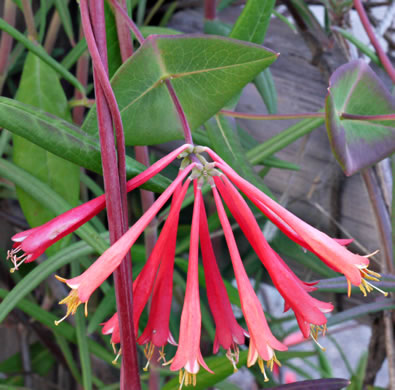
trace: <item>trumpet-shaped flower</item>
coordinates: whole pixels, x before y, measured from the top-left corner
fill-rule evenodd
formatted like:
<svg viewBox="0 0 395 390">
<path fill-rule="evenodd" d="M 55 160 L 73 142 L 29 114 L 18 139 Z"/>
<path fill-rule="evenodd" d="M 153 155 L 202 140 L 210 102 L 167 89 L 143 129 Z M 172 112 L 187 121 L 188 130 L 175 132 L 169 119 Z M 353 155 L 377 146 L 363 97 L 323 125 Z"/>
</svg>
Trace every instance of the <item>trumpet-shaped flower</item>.
<svg viewBox="0 0 395 390">
<path fill-rule="evenodd" d="M 212 189 L 220 221 L 224 232 L 232 262 L 238 288 L 239 292 L 242 310 L 246 321 L 250 337 L 250 341 L 247 365 L 250 366 L 257 362 L 266 380 L 268 380 L 265 371 L 263 361 L 266 361 L 268 366 L 272 369 L 274 362 L 278 362 L 275 355 L 275 350 L 283 351 L 288 348 L 275 338 L 271 332 L 266 320 L 262 307 L 251 285 L 242 263 L 232 230 L 217 189 L 214 186 Z"/>
<path fill-rule="evenodd" d="M 231 362 L 236 372 L 239 358 L 239 350 L 238 345 L 243 345 L 248 333 L 237 323 L 223 282 L 218 268 L 210 237 L 205 208 L 202 201 L 200 215 L 200 226 L 199 230 L 202 255 L 208 301 L 216 326 L 216 331 L 213 348 L 213 353 L 217 353 L 220 345 L 227 351 L 226 355 Z"/>
<path fill-rule="evenodd" d="M 192 219 L 188 271 L 186 290 L 180 325 L 180 333 L 179 342 L 176 354 L 172 361 L 170 368 L 173 371 L 180 371 L 180 388 L 183 385 L 196 384 L 196 375 L 202 365 L 207 371 L 212 372 L 205 363 L 201 354 L 200 347 L 201 321 L 201 317 L 199 293 L 198 270 L 199 227 L 200 210 L 202 199 L 201 189 L 195 186 L 195 200 Z"/>
<path fill-rule="evenodd" d="M 15 243 L 12 250 L 8 251 L 7 258 L 11 259 L 14 265 L 13 272 L 24 262 L 28 263 L 33 261 L 45 252 L 46 249 L 62 238 L 76 230 L 96 215 L 105 208 L 106 202 L 105 195 L 102 195 L 79 206 L 69 210 L 40 226 L 16 234 L 11 238 Z M 140 186 L 150 179 L 163 169 L 178 156 L 192 147 L 186 143 L 153 164 L 146 170 L 127 182 L 127 190 L 128 192 Z"/>
<path fill-rule="evenodd" d="M 194 168 L 195 164 L 190 164 L 187 168 L 183 169 L 177 178 L 160 196 L 141 218 L 115 243 L 107 250 L 83 273 L 75 278 L 69 279 L 57 278 L 68 285 L 72 290 L 68 296 L 59 303 L 66 304 L 68 308 L 66 316 L 61 319 L 66 319 L 69 314 L 74 314 L 79 305 L 88 301 L 91 295 L 114 271 L 120 264 L 127 253 L 140 235 L 174 192 L 178 185 L 190 172 Z"/>
<path fill-rule="evenodd" d="M 169 329 L 169 321 L 171 310 L 173 282 L 173 275 L 176 246 L 178 219 L 181 205 L 186 193 L 190 180 L 188 179 L 177 193 L 177 197 L 173 199 L 171 207 L 171 213 L 161 234 L 159 239 L 163 241 L 164 249 L 159 270 L 156 279 L 151 302 L 151 306 L 147 325 L 141 336 L 137 340 L 139 344 L 146 344 L 145 354 L 148 360 L 145 370 L 147 369 L 153 354 L 155 346 L 161 348 L 160 353 L 160 358 L 165 362 L 164 346 L 169 342 L 170 344 L 177 345 Z M 139 294 L 142 289 L 142 284 L 135 288 L 136 294 Z M 152 281 L 146 289 L 152 291 Z M 143 281 L 143 276 L 138 279 Z M 161 243 L 158 241 L 157 245 Z"/>
<path fill-rule="evenodd" d="M 367 257 L 354 254 L 346 249 L 343 245 L 345 242 L 335 240 L 301 220 L 241 177 L 212 150 L 207 148 L 205 149 L 217 164 L 216 165 L 265 215 L 291 238 L 296 241 L 301 240 L 303 246 L 314 253 L 326 264 L 332 269 L 345 275 L 349 286 L 349 295 L 351 291 L 351 284 L 358 286 L 365 295 L 375 287 L 365 279 L 375 280 L 377 281 L 380 275 L 368 269 L 369 261 Z"/>
<path fill-rule="evenodd" d="M 315 290 L 314 286 L 302 282 L 291 270 L 275 251 L 270 247 L 262 233 L 251 211 L 243 198 L 226 177 L 222 175 L 223 182 L 219 177 L 214 179 L 219 190 L 229 209 L 254 249 L 263 264 L 268 271 L 273 283 L 284 299 L 286 304 L 285 309 L 292 307 L 299 325 L 305 337 L 310 336 L 310 326 L 321 326 L 325 324 L 327 320 L 323 313 L 332 311 L 333 307 L 331 304 L 317 300 L 309 295 L 308 292 Z"/>
</svg>

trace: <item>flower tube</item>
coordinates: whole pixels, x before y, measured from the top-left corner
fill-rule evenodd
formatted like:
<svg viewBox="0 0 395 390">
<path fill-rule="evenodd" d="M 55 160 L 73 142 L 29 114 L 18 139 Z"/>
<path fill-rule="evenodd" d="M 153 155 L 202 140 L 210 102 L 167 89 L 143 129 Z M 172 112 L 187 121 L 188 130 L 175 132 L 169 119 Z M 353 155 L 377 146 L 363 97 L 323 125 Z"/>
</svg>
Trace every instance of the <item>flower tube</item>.
<svg viewBox="0 0 395 390">
<path fill-rule="evenodd" d="M 222 181 L 219 177 L 214 179 L 222 197 L 250 243 L 268 272 L 275 286 L 285 300 L 285 311 L 292 307 L 301 330 L 306 338 L 310 336 L 310 328 L 320 328 L 327 323 L 326 317 L 322 314 L 333 310 L 333 305 L 329 303 L 323 302 L 311 297 L 308 293 L 316 289 L 313 285 L 302 282 L 292 271 L 276 252 L 270 247 L 262 233 L 254 217 L 252 212 L 243 198 L 226 177 L 227 176 L 221 175 Z"/>
<path fill-rule="evenodd" d="M 201 317 L 199 293 L 198 270 L 199 229 L 200 207 L 202 199 L 201 189 L 195 186 L 195 198 L 191 228 L 189 260 L 188 267 L 187 282 L 183 308 L 181 316 L 179 342 L 175 357 L 172 360 L 170 368 L 173 371 L 179 371 L 180 389 L 183 385 L 196 384 L 196 375 L 202 365 L 208 371 L 212 373 L 204 361 L 200 349 L 201 323 Z"/>
<path fill-rule="evenodd" d="M 72 290 L 68 296 L 58 303 L 67 305 L 67 313 L 61 320 L 56 322 L 57 324 L 67 318 L 70 314 L 74 314 L 81 303 L 85 303 L 85 307 L 91 295 L 111 274 L 120 264 L 127 253 L 144 230 L 170 197 L 177 187 L 186 177 L 194 167 L 196 163 L 192 163 L 182 170 L 178 176 L 173 182 L 159 197 L 154 203 L 138 221 L 115 243 L 108 249 L 82 274 L 72 279 L 57 278 L 68 285 Z"/>
<path fill-rule="evenodd" d="M 216 162 L 216 166 L 223 171 L 226 175 L 251 201 L 255 203 L 268 218 L 272 217 L 272 220 L 279 228 L 287 226 L 291 229 L 307 244 L 307 248 L 315 254 L 328 266 L 337 272 L 345 274 L 348 284 L 348 296 L 351 292 L 351 284 L 359 287 L 365 296 L 367 292 L 371 292 L 374 287 L 385 295 L 387 294 L 370 283 L 365 279 L 377 281 L 380 275 L 368 269 L 369 261 L 367 257 L 354 254 L 348 250 L 343 246 L 344 242 L 338 242 L 322 232 L 303 221 L 284 208 L 272 199 L 240 176 L 218 156 L 209 149 L 205 149 Z"/>
<path fill-rule="evenodd" d="M 216 326 L 216 331 L 213 348 L 213 353 L 216 354 L 221 346 L 227 351 L 226 355 L 231 362 L 236 372 L 239 358 L 239 349 L 238 345 L 244 345 L 245 338 L 248 334 L 237 322 L 230 303 L 225 286 L 220 274 L 211 241 L 204 204 L 201 204 L 199 233 L 205 278 L 207 295 L 209 304 Z"/>
<path fill-rule="evenodd" d="M 269 380 L 265 372 L 263 360 L 267 362 L 268 367 L 273 368 L 273 364 L 278 361 L 275 355 L 275 350 L 284 351 L 288 348 L 275 338 L 271 332 L 266 320 L 262 307 L 251 285 L 243 265 L 235 240 L 231 227 L 216 187 L 212 187 L 213 192 L 218 214 L 229 250 L 239 292 L 242 311 L 246 320 L 250 338 L 249 351 L 247 361 L 248 368 L 257 362 L 266 381 Z"/>
<path fill-rule="evenodd" d="M 16 234 L 11 238 L 15 243 L 12 250 L 8 251 L 7 256 L 13 262 L 14 268 L 10 271 L 15 272 L 23 262 L 29 263 L 33 261 L 45 252 L 46 249 L 64 237 L 77 229 L 95 216 L 106 207 L 106 202 L 104 194 L 81 205 L 69 210 L 40 226 Z M 143 172 L 127 182 L 127 190 L 128 192 L 140 186 L 150 179 L 162 170 L 178 156 L 182 156 L 191 149 L 192 145 L 186 144 L 176 149 L 153 164 Z"/>
</svg>

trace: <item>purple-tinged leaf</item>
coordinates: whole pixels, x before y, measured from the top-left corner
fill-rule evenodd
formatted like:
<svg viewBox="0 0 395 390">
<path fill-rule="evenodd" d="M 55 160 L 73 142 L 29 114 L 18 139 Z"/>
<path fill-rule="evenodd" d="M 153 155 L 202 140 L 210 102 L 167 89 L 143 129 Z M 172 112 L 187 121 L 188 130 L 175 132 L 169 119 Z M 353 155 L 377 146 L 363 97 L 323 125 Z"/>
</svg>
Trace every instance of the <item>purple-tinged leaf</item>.
<svg viewBox="0 0 395 390">
<path fill-rule="evenodd" d="M 391 310 L 395 309 L 395 301 L 391 299 L 386 298 L 382 298 L 375 302 L 363 304 L 354 307 L 335 314 L 328 318 L 327 325 L 328 327 L 350 320 L 375 312 L 387 310 Z"/>
<path fill-rule="evenodd" d="M 380 80 L 366 63 L 360 60 L 356 60 L 346 64 L 337 69 L 330 78 L 328 91 L 329 91 L 326 101 L 326 125 L 333 152 L 346 175 L 350 175 L 364 168 L 381 160 L 395 151 L 395 120 L 381 118 L 365 120 L 364 116 L 394 115 L 395 111 L 395 100 Z M 345 113 L 355 117 L 351 119 L 341 117 Z"/>
<path fill-rule="evenodd" d="M 346 379 L 336 378 L 330 378 L 328 379 L 324 379 L 310 380 L 302 381 L 270 388 L 266 390 L 339 390 L 344 388 L 350 384 L 350 381 Z"/>
<path fill-rule="evenodd" d="M 319 291 L 333 292 L 342 293 L 347 293 L 348 287 L 345 277 L 341 276 L 342 277 L 338 277 L 332 278 L 319 280 L 317 287 Z M 380 281 L 376 282 L 372 282 L 375 286 L 387 292 L 395 292 L 395 276 L 388 274 L 381 274 Z M 352 286 L 352 292 L 356 292 L 360 289 L 356 286 Z"/>
</svg>

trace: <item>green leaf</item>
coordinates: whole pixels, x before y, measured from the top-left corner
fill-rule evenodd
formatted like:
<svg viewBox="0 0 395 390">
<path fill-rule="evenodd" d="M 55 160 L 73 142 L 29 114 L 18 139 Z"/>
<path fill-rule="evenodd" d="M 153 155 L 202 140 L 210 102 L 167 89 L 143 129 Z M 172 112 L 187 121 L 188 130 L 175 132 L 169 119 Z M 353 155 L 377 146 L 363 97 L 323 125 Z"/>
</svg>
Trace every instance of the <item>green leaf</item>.
<svg viewBox="0 0 395 390">
<path fill-rule="evenodd" d="M 57 10 L 64 29 L 69 40 L 72 46 L 73 45 L 74 47 L 75 42 L 74 40 L 74 36 L 72 22 L 68 4 L 70 2 L 67 0 L 55 0 L 55 5 Z"/>
<path fill-rule="evenodd" d="M 85 319 L 82 306 L 75 314 L 76 331 L 78 350 L 79 348 L 79 355 L 81 364 L 82 376 L 82 382 L 84 390 L 92 390 L 92 375 L 90 357 L 89 349 L 87 341 L 88 340 L 86 330 L 86 326 Z M 79 275 L 80 271 L 80 265 L 76 262 L 71 263 L 72 276 L 74 277 Z"/>
<path fill-rule="evenodd" d="M 119 43 L 115 17 L 110 6 L 109 6 L 107 1 L 104 2 L 105 10 L 105 21 L 106 29 L 107 45 L 108 65 L 109 77 L 111 78 L 122 64 L 122 60 L 121 55 Z"/>
<path fill-rule="evenodd" d="M 125 140 L 127 145 L 139 145 L 156 144 L 183 138 L 183 131 L 175 108 L 164 81 L 170 79 L 193 131 L 200 126 L 217 112 L 238 92 L 259 73 L 273 62 L 277 57 L 275 53 L 256 45 L 243 43 L 230 39 L 211 36 L 181 36 L 150 36 L 133 56 L 124 63 L 112 79 L 112 84 L 125 126 Z M 83 126 L 84 130 L 90 134 L 97 134 L 97 126 L 96 109 L 92 108 Z"/>
<path fill-rule="evenodd" d="M 369 57 L 375 64 L 380 66 L 381 64 L 380 60 L 374 51 L 369 48 L 368 46 L 363 43 L 348 31 L 336 26 L 334 26 L 330 29 L 339 33 L 345 38 L 355 45 L 361 52 Z"/>
<path fill-rule="evenodd" d="M 269 68 L 267 68 L 256 77 L 254 81 L 255 86 L 257 90 L 261 96 L 267 108 L 269 114 L 275 114 L 277 111 L 277 92 L 271 72 Z"/>
<path fill-rule="evenodd" d="M 381 81 L 364 61 L 357 60 L 346 64 L 337 69 L 330 78 L 328 94 L 326 101 L 326 124 L 329 138 L 333 152 L 346 175 L 350 175 L 362 169 L 383 159 L 395 151 L 395 120 L 352 120 L 341 117 L 345 113 L 361 116 L 395 114 L 395 99 L 384 86 Z"/>
<path fill-rule="evenodd" d="M 43 111 L 8 98 L 0 97 L 0 127 L 4 128 L 13 133 L 21 136 L 49 151 L 65 159 L 98 173 L 101 173 L 101 160 L 100 147 L 98 139 L 85 133 L 78 127 L 62 119 Z M 157 175 L 141 187 L 156 192 L 161 192 L 168 187 L 170 181 L 161 175 Z M 128 178 L 133 177 L 145 170 L 147 168 L 130 157 L 126 157 L 126 165 Z"/>
<path fill-rule="evenodd" d="M 76 206 L 78 202 L 80 185 L 79 186 L 80 171 L 78 166 L 49 152 L 21 137 L 14 135 L 13 159 L 16 165 L 22 168 L 50 186 L 56 192 L 61 196 L 72 206 Z M 68 103 L 56 72 L 39 58 L 30 52 L 26 59 L 16 99 L 26 104 L 30 104 L 67 120 L 71 120 Z M 39 203 L 18 186 L 17 189 L 17 196 L 24 214 L 31 227 L 35 227 L 43 224 L 56 216 L 46 206 Z M 55 252 L 62 246 L 67 245 L 69 240 L 61 240 L 48 250 Z"/>
<path fill-rule="evenodd" d="M 362 354 L 360 358 L 355 372 L 351 379 L 351 383 L 347 390 L 358 390 L 363 389 L 363 383 L 365 376 L 368 359 L 368 353 L 367 351 L 363 353 Z"/>
<path fill-rule="evenodd" d="M 151 35 L 179 35 L 183 33 L 179 31 L 171 28 L 166 27 L 150 26 L 143 26 L 139 29 L 142 34 L 144 38 L 146 38 Z"/>
<path fill-rule="evenodd" d="M 241 14 L 235 24 L 230 35 L 231 38 L 252 42 L 258 44 L 262 44 L 269 24 L 272 12 L 276 0 L 248 0 Z"/>
<path fill-rule="evenodd" d="M 385 310 L 393 310 L 395 307 L 395 303 L 389 299 L 386 299 L 370 303 L 362 304 L 358 306 L 343 311 L 335 314 L 329 317 L 327 323 L 328 327 L 353 319 L 372 313 Z"/>
<path fill-rule="evenodd" d="M 36 342 L 30 346 L 30 355 L 32 366 L 32 371 L 42 375 L 46 374 L 55 361 L 55 360 L 47 349 L 43 347 L 40 343 Z M 16 374 L 22 372 L 23 368 L 21 357 L 20 353 L 16 353 L 10 357 L 0 363 L 0 372 L 6 374 Z M 45 361 L 47 361 L 47 365 Z"/>
<path fill-rule="evenodd" d="M 9 313 L 17 306 L 19 302 L 51 275 L 63 266 L 70 263 L 72 261 L 94 253 L 94 250 L 84 242 L 80 241 L 65 248 L 60 251 L 55 255 L 50 257 L 49 259 L 38 265 L 21 280 L 7 295 L 0 304 L 0 323 L 4 320 Z"/>
<path fill-rule="evenodd" d="M 74 327 L 64 321 L 57 326 L 53 322 L 59 318 L 40 307 L 40 306 L 31 301 L 26 299 L 23 299 L 18 302 L 17 307 L 32 318 L 38 321 L 54 332 L 60 335 L 70 342 L 76 343 L 76 336 Z M 113 361 L 113 354 L 92 339 L 88 339 L 89 348 L 91 352 L 104 361 L 110 363 Z M 9 292 L 0 288 L 0 298 L 4 299 Z"/>
<path fill-rule="evenodd" d="M 269 139 L 263 143 L 259 144 L 247 152 L 247 157 L 252 164 L 256 164 L 261 161 L 286 147 L 298 139 L 311 132 L 323 124 L 325 119 L 321 118 L 314 118 L 312 119 L 308 118 L 301 121 Z"/>
<path fill-rule="evenodd" d="M 85 89 L 75 76 L 72 74 L 59 63 L 46 53 L 46 52 L 42 46 L 36 44 L 26 37 L 24 35 L 0 18 L 0 29 L 6 32 L 10 35 L 16 40 L 22 44 L 30 51 L 36 55 L 57 72 L 61 76 L 84 94 L 85 94 Z"/>
<path fill-rule="evenodd" d="M 197 375 L 197 381 L 195 390 L 206 389 L 213 386 L 217 383 L 222 381 L 235 372 L 234 371 L 233 367 L 226 356 L 222 356 L 216 357 L 205 358 L 205 361 L 210 369 L 215 372 L 212 374 L 201 368 Z M 288 351 L 284 352 L 276 352 L 277 358 L 281 361 L 285 361 L 297 357 L 308 357 L 314 355 L 316 352 L 305 351 L 303 352 L 299 351 Z M 240 351 L 238 366 L 239 367 L 245 366 L 247 362 L 248 350 Z M 176 388 L 178 383 L 179 378 L 177 377 L 168 382 L 163 388 L 163 390 L 168 390 Z"/>
</svg>

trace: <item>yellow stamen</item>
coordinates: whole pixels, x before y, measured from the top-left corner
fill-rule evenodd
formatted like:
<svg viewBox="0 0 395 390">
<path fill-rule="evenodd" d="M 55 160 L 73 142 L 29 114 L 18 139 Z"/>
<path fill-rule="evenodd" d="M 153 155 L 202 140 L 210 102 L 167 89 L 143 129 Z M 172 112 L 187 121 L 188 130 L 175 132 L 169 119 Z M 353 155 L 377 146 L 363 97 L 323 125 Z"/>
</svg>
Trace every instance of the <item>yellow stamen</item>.
<svg viewBox="0 0 395 390">
<path fill-rule="evenodd" d="M 324 337 L 327 330 L 326 324 L 325 324 L 321 326 L 317 325 L 310 325 L 310 329 L 311 329 L 310 335 L 312 339 L 320 349 L 324 351 L 326 350 L 318 341 L 319 333 L 321 332 Z"/>
<path fill-rule="evenodd" d="M 231 347 L 227 350 L 226 356 L 230 361 L 233 366 L 234 370 L 234 372 L 237 372 L 238 371 L 237 364 L 239 360 L 239 348 L 237 344 L 233 343 L 232 343 Z"/>
<path fill-rule="evenodd" d="M 269 379 L 266 374 L 264 366 L 264 362 L 263 362 L 262 358 L 258 357 L 258 365 L 264 377 L 264 382 L 268 382 L 269 380 Z"/>
<path fill-rule="evenodd" d="M 369 268 L 364 268 L 359 270 L 362 278 L 359 287 L 363 294 L 365 296 L 374 289 L 375 289 L 381 293 L 385 296 L 389 295 L 388 294 L 388 293 L 384 291 L 367 281 L 366 279 L 374 281 L 379 281 L 379 279 L 382 276 L 378 273 L 368 269 Z"/>
<path fill-rule="evenodd" d="M 67 306 L 67 311 L 65 316 L 59 320 L 55 321 L 55 325 L 57 325 L 67 318 L 70 314 L 74 315 L 76 313 L 78 306 L 82 303 L 79 298 L 77 289 L 72 289 L 68 296 L 59 302 L 59 304 L 66 304 Z"/>
<path fill-rule="evenodd" d="M 7 260 L 10 259 L 14 266 L 14 267 L 10 269 L 10 273 L 13 273 L 18 270 L 21 265 L 27 260 L 28 256 L 26 253 L 21 254 L 23 255 L 17 256 L 17 254 L 22 250 L 20 245 L 17 247 L 7 251 Z"/>
<path fill-rule="evenodd" d="M 181 390 L 183 386 L 183 385 L 187 386 L 191 385 L 196 386 L 196 374 L 194 374 L 190 373 L 186 370 L 181 369 L 179 373 L 179 384 L 180 382 L 179 390 Z"/>
<path fill-rule="evenodd" d="M 162 346 L 162 347 L 159 351 L 159 359 L 158 357 L 157 362 L 160 362 L 162 359 L 165 365 L 166 363 L 166 359 L 164 351 L 164 346 Z"/>
<path fill-rule="evenodd" d="M 120 348 L 115 358 L 112 362 L 113 365 L 116 365 L 117 364 L 117 360 L 118 360 L 122 353 L 122 348 Z"/>
<path fill-rule="evenodd" d="M 351 295 L 351 291 L 352 285 L 351 287 L 351 283 L 347 278 L 347 283 L 348 287 L 347 291 L 348 299 Z"/>
<path fill-rule="evenodd" d="M 147 358 L 147 362 L 145 367 L 143 369 L 144 371 L 148 371 L 149 365 L 153 355 L 154 354 L 155 346 L 152 342 L 149 342 L 149 343 L 145 345 L 144 352 L 145 357 Z"/>
</svg>

